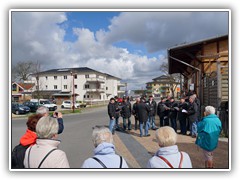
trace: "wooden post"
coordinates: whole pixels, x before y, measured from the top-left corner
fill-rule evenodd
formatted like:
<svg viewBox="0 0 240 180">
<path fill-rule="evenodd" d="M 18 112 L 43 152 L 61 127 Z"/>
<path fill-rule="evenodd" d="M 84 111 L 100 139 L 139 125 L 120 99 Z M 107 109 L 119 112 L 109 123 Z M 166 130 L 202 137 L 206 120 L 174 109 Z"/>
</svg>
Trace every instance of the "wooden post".
<svg viewBox="0 0 240 180">
<path fill-rule="evenodd" d="M 218 107 L 217 108 L 220 106 L 221 102 L 222 93 L 221 78 L 221 64 L 219 60 L 217 62 L 217 90 L 218 88 L 217 93 L 217 103 Z"/>
</svg>

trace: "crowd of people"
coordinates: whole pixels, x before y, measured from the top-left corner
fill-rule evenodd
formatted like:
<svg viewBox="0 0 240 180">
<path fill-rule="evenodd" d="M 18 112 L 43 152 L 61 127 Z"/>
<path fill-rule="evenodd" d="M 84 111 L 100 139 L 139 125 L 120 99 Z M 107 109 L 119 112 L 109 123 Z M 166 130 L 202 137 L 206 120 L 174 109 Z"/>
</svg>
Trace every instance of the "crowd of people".
<svg viewBox="0 0 240 180">
<path fill-rule="evenodd" d="M 200 102 L 195 93 L 188 98 L 184 97 L 180 98 L 180 102 L 176 102 L 174 98 L 169 96 L 161 98 L 160 102 L 158 104 L 153 98 L 153 96 L 149 96 L 148 100 L 144 96 L 140 98 L 136 98 L 136 101 L 132 106 L 128 97 L 123 97 L 122 103 L 117 96 L 115 98 L 111 98 L 108 107 L 108 114 L 111 119 L 109 125 L 110 131 L 114 134 L 116 130 L 122 130 L 124 131 L 132 129 L 131 118 L 133 114 L 135 122 L 134 127 L 135 130 L 140 129 L 140 137 L 149 136 L 148 129 L 156 130 L 160 127 L 167 126 L 171 126 L 177 133 L 177 121 L 179 121 L 180 127 L 180 134 L 189 135 L 195 138 L 197 133 L 197 123 L 200 119 L 201 110 L 200 107 Z M 159 117 L 159 126 L 156 125 L 156 115 L 160 116 Z M 120 127 L 120 117 L 122 117 L 122 127 Z M 187 130 L 191 131 L 187 134 Z M 143 127 L 144 129 L 144 136 L 143 133 Z"/>
<path fill-rule="evenodd" d="M 101 126 L 94 127 L 92 134 L 92 139 L 94 147 L 94 155 L 84 161 L 80 168 L 129 168 L 125 158 L 116 154 L 115 147 L 113 140 L 113 136 L 116 130 L 129 131 L 132 129 L 131 116 L 133 115 L 135 120 L 134 129 L 136 130 L 140 129 L 140 137 L 145 137 L 150 136 L 149 131 L 151 129 L 156 131 L 155 135 L 159 148 L 153 157 L 149 159 L 148 163 L 145 168 L 192 168 L 191 160 L 187 152 L 179 151 L 177 144 L 177 119 L 180 123 L 180 133 L 186 136 L 187 128 L 187 118 L 189 122 L 190 136 L 196 137 L 196 144 L 203 149 L 206 168 L 213 168 L 213 152 L 216 148 L 218 143 L 218 138 L 221 131 L 221 122 L 215 114 L 215 109 L 211 106 L 207 106 L 204 113 L 205 117 L 200 121 L 199 107 L 196 100 L 196 95 L 189 96 L 189 103 L 186 103 L 183 97 L 178 104 L 172 97 L 164 98 L 157 104 L 151 95 L 147 101 L 145 97 L 137 98 L 135 103 L 132 105 L 127 97 L 123 98 L 123 102 L 118 102 L 116 98 L 111 98 L 108 105 L 109 127 Z M 26 132 L 20 139 L 20 144 L 14 147 L 12 154 L 12 169 L 19 168 L 70 168 L 66 153 L 58 148 L 61 141 L 57 139 L 59 134 L 63 133 L 64 128 L 62 112 L 55 112 L 50 116 L 47 107 L 40 107 L 35 114 L 29 116 L 26 124 L 27 128 Z M 160 120 L 160 127 L 157 126 L 155 116 L 158 115 Z M 121 128 L 120 117 L 122 117 L 122 126 Z"/>
<path fill-rule="evenodd" d="M 200 100 L 198 99 L 196 94 L 192 93 L 187 97 L 181 97 L 179 102 L 176 102 L 174 98 L 169 96 L 161 98 L 160 102 L 157 104 L 151 95 L 147 101 L 145 96 L 140 98 L 136 98 L 136 102 L 132 106 L 128 97 L 123 97 L 123 102 L 119 101 L 117 95 L 115 98 L 111 98 L 108 107 L 108 114 L 110 118 L 109 125 L 110 132 L 114 135 L 115 130 L 126 131 L 126 119 L 128 119 L 128 130 L 131 131 L 131 115 L 133 115 L 135 123 L 134 128 L 137 131 L 139 127 L 139 137 L 146 137 L 150 136 L 149 129 L 156 130 L 156 138 L 158 141 L 160 148 L 156 154 L 161 154 L 162 151 L 166 151 L 168 159 L 172 159 L 172 161 L 176 163 L 177 157 L 173 158 L 170 152 L 178 151 L 176 144 L 176 134 L 188 135 L 196 139 L 196 144 L 203 149 L 203 153 L 205 161 L 205 168 L 213 168 L 213 152 L 216 148 L 218 143 L 218 138 L 221 132 L 222 128 L 220 119 L 215 114 L 215 108 L 211 106 L 205 106 L 204 116 L 201 120 L 201 111 Z M 150 160 L 147 167 L 151 168 L 152 167 L 164 168 L 163 162 L 159 162 L 158 155 Z M 191 168 L 192 166 L 189 156 L 185 153 L 180 157 L 186 156 L 188 160 L 187 165 L 180 167 Z M 169 145 L 163 145 L 161 141 L 167 141 L 165 138 L 169 136 L 173 139 Z M 172 167 L 165 158 L 161 158 L 168 167 Z M 159 125 L 158 127 L 155 118 L 157 114 L 159 117 Z M 120 116 L 122 116 L 123 122 L 123 127 L 120 127 Z M 180 128 L 178 133 L 177 125 L 179 120 Z M 190 134 L 187 134 L 188 130 Z"/>
</svg>

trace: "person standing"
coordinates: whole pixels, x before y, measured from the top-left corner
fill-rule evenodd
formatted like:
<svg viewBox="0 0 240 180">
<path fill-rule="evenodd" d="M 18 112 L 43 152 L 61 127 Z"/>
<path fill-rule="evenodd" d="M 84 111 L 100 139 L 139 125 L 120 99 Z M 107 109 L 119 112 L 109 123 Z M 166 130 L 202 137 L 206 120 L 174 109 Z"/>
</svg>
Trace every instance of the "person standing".
<svg viewBox="0 0 240 180">
<path fill-rule="evenodd" d="M 149 136 L 151 135 L 149 134 L 148 133 L 149 126 L 148 121 L 148 114 L 150 111 L 150 110 L 149 106 L 145 103 L 143 98 L 141 98 L 140 101 L 141 102 L 137 104 L 136 108 L 136 112 L 139 120 L 140 132 L 140 137 L 142 137 L 143 135 L 143 124 L 145 129 L 144 135 L 145 134 L 144 136 Z"/>
<path fill-rule="evenodd" d="M 187 122 L 186 120 L 187 116 L 187 112 L 188 106 L 186 102 L 185 103 L 185 98 L 181 97 L 180 102 L 178 106 L 179 109 L 178 114 L 178 118 L 180 125 L 180 134 L 186 135 L 187 129 Z"/>
<path fill-rule="evenodd" d="M 140 101 L 140 98 L 136 98 L 136 102 L 133 104 L 132 113 L 135 119 L 135 130 L 139 129 L 138 128 L 138 122 L 139 120 L 137 115 L 137 111 L 136 107 L 137 109 L 137 105 Z"/>
<path fill-rule="evenodd" d="M 25 153 L 24 163 L 24 167 L 27 168 L 70 168 L 66 154 L 62 150 L 58 149 L 60 142 L 57 138 L 58 136 L 58 124 L 57 119 L 47 116 L 48 117 L 43 116 L 38 122 L 36 126 L 36 131 L 38 139 L 36 140 L 36 144 L 28 148 Z"/>
<path fill-rule="evenodd" d="M 13 151 L 12 152 L 12 162 L 11 167 L 14 169 L 24 168 L 24 164 L 23 163 L 25 155 L 25 153 L 28 147 L 34 145 L 36 142 L 37 136 L 36 131 L 36 127 L 38 120 L 43 116 L 40 114 L 34 114 L 30 116 L 29 115 L 26 125 L 27 125 L 27 129 L 25 133 L 20 139 L 20 144 L 14 147 Z"/>
<path fill-rule="evenodd" d="M 208 168 L 213 168 L 213 152 L 217 147 L 218 143 L 218 139 L 222 129 L 222 125 L 220 120 L 216 114 L 215 113 L 215 108 L 211 106 L 206 106 L 205 108 L 204 115 L 205 117 L 198 123 L 197 130 L 198 134 L 196 140 L 196 144 L 203 149 L 203 153 L 205 161 L 205 167 Z"/>
<path fill-rule="evenodd" d="M 150 127 L 149 128 L 151 127 L 151 129 L 156 130 L 157 128 L 155 124 L 155 117 L 157 109 L 157 103 L 154 101 L 153 96 L 149 96 L 149 101 L 148 99 L 147 103 L 149 106 L 150 107 L 149 118 Z"/>
<path fill-rule="evenodd" d="M 115 147 L 113 143 L 113 139 L 112 134 L 109 129 L 103 126 L 101 127 L 94 127 L 92 134 L 92 138 L 94 146 L 94 156 L 85 160 L 81 167 L 82 168 L 128 168 L 128 166 L 124 158 L 116 154 L 115 149 Z"/>
<path fill-rule="evenodd" d="M 165 104 L 166 99 L 162 97 L 160 102 L 158 104 L 157 109 L 157 113 L 159 117 L 160 121 L 160 127 L 162 127 L 170 124 L 166 121 L 168 120 L 167 114 L 167 110 L 168 108 Z"/>
<path fill-rule="evenodd" d="M 169 117 L 171 122 L 171 126 L 175 131 L 176 133 L 177 131 L 177 123 L 176 119 L 177 117 L 178 103 L 176 102 L 175 101 L 173 97 L 171 97 L 170 100 L 169 107 L 170 105 L 169 109 L 170 107 L 169 112 Z"/>
<path fill-rule="evenodd" d="M 159 147 L 160 147 L 153 157 L 149 159 L 147 166 L 147 168 L 192 168 L 192 165 L 191 160 L 188 154 L 184 152 L 179 151 L 177 144 L 176 146 L 177 139 L 177 135 L 173 128 L 169 127 L 170 126 L 166 126 L 164 127 L 160 127 L 156 132 L 156 137 Z"/>
<path fill-rule="evenodd" d="M 115 96 L 115 99 L 116 113 L 115 128 L 114 129 L 116 130 L 120 130 L 119 124 L 119 120 L 121 108 L 121 104 L 118 100 L 118 98 L 119 97 Z"/>
<path fill-rule="evenodd" d="M 189 120 L 190 135 L 194 138 L 196 137 L 197 131 L 198 114 L 198 108 L 196 103 L 195 102 L 195 96 L 191 95 L 193 96 L 190 96 L 189 101 L 189 107 L 187 111 L 188 116 Z"/>
<path fill-rule="evenodd" d="M 121 113 L 121 115 L 123 119 L 123 127 L 124 131 L 125 131 L 127 127 L 126 122 L 127 119 L 128 121 L 128 130 L 131 130 L 131 112 L 132 114 L 131 110 L 132 112 L 131 105 L 131 104 L 126 97 L 125 99 L 124 97 L 123 101 Z"/>
<path fill-rule="evenodd" d="M 54 118 L 58 118 L 57 119 L 59 126 L 58 134 L 61 134 L 63 132 L 64 128 L 63 120 L 62 116 L 63 117 L 61 112 L 54 112 L 53 115 Z M 36 112 L 36 114 L 39 114 L 46 117 L 49 116 L 49 109 L 46 107 L 42 106 L 38 108 Z"/>
<path fill-rule="evenodd" d="M 108 114 L 110 119 L 109 123 L 109 127 L 110 131 L 114 134 L 115 133 L 114 129 L 116 117 L 117 117 L 116 110 L 115 99 L 113 98 L 111 98 L 109 103 L 108 106 Z"/>
</svg>

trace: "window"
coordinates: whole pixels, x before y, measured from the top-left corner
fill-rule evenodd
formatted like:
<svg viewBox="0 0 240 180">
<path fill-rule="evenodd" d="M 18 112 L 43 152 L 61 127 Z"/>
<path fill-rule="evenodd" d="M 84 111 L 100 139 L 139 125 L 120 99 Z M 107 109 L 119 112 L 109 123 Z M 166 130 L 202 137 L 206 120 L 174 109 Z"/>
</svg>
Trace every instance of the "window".
<svg viewBox="0 0 240 180">
<path fill-rule="evenodd" d="M 89 98 L 89 95 L 87 95 L 87 98 Z"/>
<path fill-rule="evenodd" d="M 65 74 L 64 79 L 67 79 L 67 76 Z"/>
<path fill-rule="evenodd" d="M 12 91 L 17 91 L 17 86 L 18 85 L 14 84 L 12 86 Z"/>
<path fill-rule="evenodd" d="M 64 85 L 64 89 L 67 89 L 67 85 Z"/>
<path fill-rule="evenodd" d="M 89 84 L 85 84 L 85 89 L 89 89 L 90 87 L 90 85 Z"/>
<path fill-rule="evenodd" d="M 77 74 L 74 74 L 74 78 L 77 79 Z"/>
<path fill-rule="evenodd" d="M 108 87 L 106 87 L 106 90 L 108 90 Z"/>
<path fill-rule="evenodd" d="M 89 78 L 89 74 L 87 74 L 86 73 L 85 78 Z"/>
<path fill-rule="evenodd" d="M 54 80 L 57 80 L 57 76 L 54 76 Z"/>
<path fill-rule="evenodd" d="M 54 89 L 57 89 L 57 85 L 54 85 Z"/>
<path fill-rule="evenodd" d="M 74 88 L 77 89 L 77 85 L 74 85 Z"/>
<path fill-rule="evenodd" d="M 84 95 L 84 98 L 86 98 L 86 95 Z"/>
<path fill-rule="evenodd" d="M 48 86 L 46 84 L 45 88 L 48 89 Z"/>
</svg>

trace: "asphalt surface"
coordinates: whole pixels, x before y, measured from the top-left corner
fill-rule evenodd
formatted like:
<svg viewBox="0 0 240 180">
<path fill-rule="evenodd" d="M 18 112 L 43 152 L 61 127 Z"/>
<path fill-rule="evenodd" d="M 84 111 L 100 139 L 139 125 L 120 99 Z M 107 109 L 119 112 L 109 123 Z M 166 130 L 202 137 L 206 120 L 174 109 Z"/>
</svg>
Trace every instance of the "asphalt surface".
<svg viewBox="0 0 240 180">
<path fill-rule="evenodd" d="M 91 139 L 92 129 L 96 125 L 103 125 L 108 126 L 109 120 L 107 113 L 107 107 L 90 108 L 84 109 L 81 114 L 74 114 L 64 115 L 64 132 L 58 136 L 61 141 L 59 148 L 66 152 L 69 162 L 71 168 L 80 168 L 85 159 L 93 156 L 93 144 Z M 139 130 L 133 130 L 125 132 L 116 132 L 114 136 L 114 140 L 117 154 L 123 156 L 130 168 L 145 168 L 149 159 L 156 152 L 158 148 L 155 137 L 155 130 L 150 130 L 151 137 L 139 137 Z M 194 143 L 196 140 L 188 136 L 178 135 L 178 142 L 177 144 L 180 150 L 188 153 L 192 161 L 193 168 L 204 168 L 204 162 L 201 150 Z M 229 167 L 229 149 L 228 142 L 225 137 L 224 141 L 219 141 L 219 146 L 214 153 L 215 167 L 216 168 L 224 169 Z M 13 119 L 11 124 L 12 134 L 11 139 L 12 148 L 19 143 L 19 138 L 26 132 L 26 117 L 24 118 Z M 160 121 L 156 116 L 156 122 Z M 134 123 L 133 116 L 132 118 L 131 118 Z M 120 117 L 120 124 L 122 121 Z"/>
</svg>

